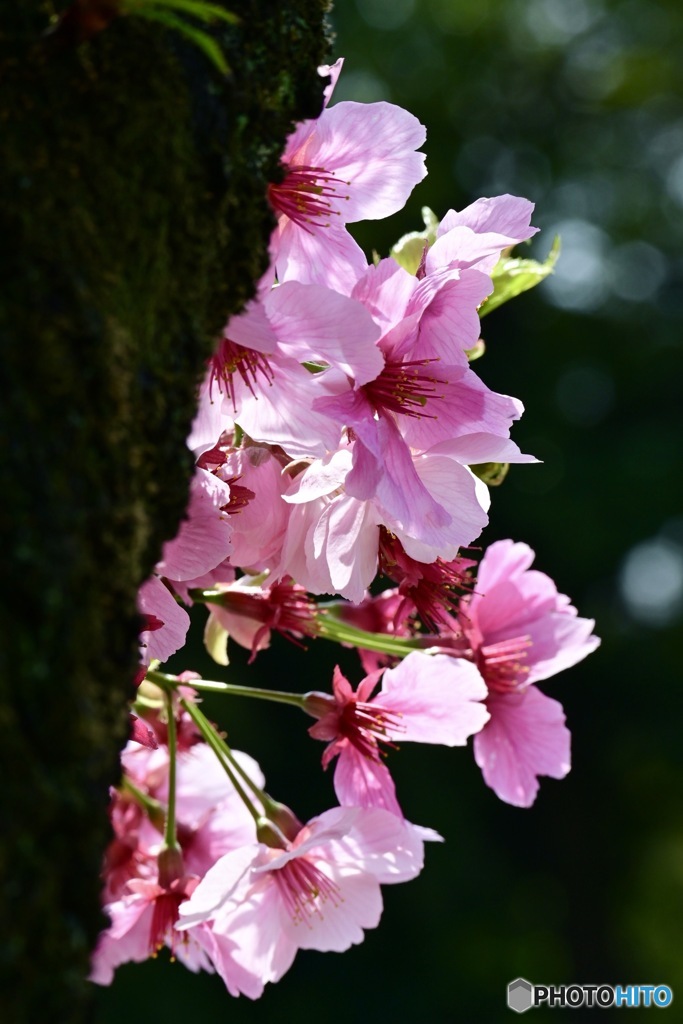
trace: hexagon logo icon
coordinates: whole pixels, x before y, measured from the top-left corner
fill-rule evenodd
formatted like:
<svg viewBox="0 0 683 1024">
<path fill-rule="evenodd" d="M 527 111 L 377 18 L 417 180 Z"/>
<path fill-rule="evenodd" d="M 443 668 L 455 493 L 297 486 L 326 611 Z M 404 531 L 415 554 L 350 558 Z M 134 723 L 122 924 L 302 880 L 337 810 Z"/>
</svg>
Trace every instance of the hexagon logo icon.
<svg viewBox="0 0 683 1024">
<path fill-rule="evenodd" d="M 525 979 L 519 978 L 508 984 L 507 1004 L 510 1009 L 518 1013 L 524 1012 L 532 1007 L 533 1003 L 533 986 Z"/>
</svg>

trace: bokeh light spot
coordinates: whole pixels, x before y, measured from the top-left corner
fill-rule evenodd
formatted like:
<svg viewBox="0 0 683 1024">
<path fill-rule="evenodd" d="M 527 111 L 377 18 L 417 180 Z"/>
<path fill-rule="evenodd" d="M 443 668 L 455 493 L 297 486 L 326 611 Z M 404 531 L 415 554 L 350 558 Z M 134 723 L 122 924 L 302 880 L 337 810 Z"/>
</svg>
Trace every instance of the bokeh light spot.
<svg viewBox="0 0 683 1024">
<path fill-rule="evenodd" d="M 642 624 L 654 627 L 665 627 L 680 617 L 683 610 L 683 548 L 666 538 L 653 538 L 637 545 L 628 552 L 621 566 L 619 576 L 619 588 L 621 597 L 631 617 Z"/>
</svg>

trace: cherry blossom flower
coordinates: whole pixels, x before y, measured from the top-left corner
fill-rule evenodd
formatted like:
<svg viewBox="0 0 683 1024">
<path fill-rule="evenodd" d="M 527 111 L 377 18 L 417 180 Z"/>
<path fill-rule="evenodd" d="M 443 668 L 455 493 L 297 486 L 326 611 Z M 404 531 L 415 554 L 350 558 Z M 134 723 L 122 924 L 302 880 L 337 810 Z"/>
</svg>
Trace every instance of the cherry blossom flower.
<svg viewBox="0 0 683 1024">
<path fill-rule="evenodd" d="M 333 678 L 333 696 L 316 692 L 307 695 L 304 710 L 320 720 L 308 730 L 311 736 L 329 742 L 321 758 L 325 768 L 338 756 L 334 779 L 335 791 L 341 804 L 349 806 L 382 807 L 401 817 L 392 778 L 382 759 L 382 745 L 392 746 L 405 741 L 443 744 L 448 746 L 465 745 L 468 737 L 482 729 L 490 716 L 481 702 L 487 695 L 487 689 L 477 669 L 471 663 L 446 656 L 412 652 L 395 668 L 372 673 L 361 682 L 355 692 L 337 666 Z M 381 676 L 382 680 L 381 692 L 373 696 Z"/>
<path fill-rule="evenodd" d="M 597 647 L 601 640 L 592 634 L 594 621 L 578 617 L 576 610 L 548 576 L 530 568 L 535 554 L 526 544 L 505 540 L 490 545 L 481 561 L 475 592 L 461 600 L 459 623 L 490 693 L 486 703 L 492 718 L 474 740 L 475 757 L 486 781 L 503 801 L 519 806 L 531 806 L 538 790 L 538 775 L 563 778 L 570 769 L 570 739 L 561 705 L 538 691 L 535 684 L 579 662 Z"/>
<path fill-rule="evenodd" d="M 425 129 L 414 116 L 393 104 L 383 102 L 369 103 L 342 102 L 332 107 L 325 106 L 318 119 L 302 122 L 288 140 L 283 157 L 284 176 L 282 181 L 269 187 L 270 202 L 278 216 L 278 225 L 271 239 L 271 260 L 279 281 L 295 280 L 323 284 L 342 292 L 348 292 L 367 265 L 363 252 L 345 229 L 345 224 L 361 220 L 383 218 L 402 208 L 415 185 L 425 177 L 424 155 L 415 151 L 425 140 Z"/>
<path fill-rule="evenodd" d="M 265 983 L 278 981 L 290 967 L 299 948 L 341 952 L 362 941 L 364 929 L 377 927 L 382 911 L 380 884 L 397 883 L 417 876 L 423 865 L 423 841 L 418 831 L 384 810 L 356 808 L 331 809 L 303 826 L 291 842 L 284 839 L 278 848 L 258 842 L 225 855 L 216 863 L 180 909 L 179 929 L 207 924 L 214 936 L 233 941 L 232 960 L 241 968 Z"/>
<path fill-rule="evenodd" d="M 220 600 L 213 601 L 205 631 L 205 645 L 213 658 L 218 664 L 228 665 L 227 644 L 229 637 L 252 652 L 248 663 L 252 663 L 259 651 L 268 648 L 272 630 L 297 643 L 302 637 L 318 635 L 315 605 L 304 588 L 287 579 L 263 585 L 255 579 L 245 576 L 235 583 L 220 587 Z"/>
<path fill-rule="evenodd" d="M 164 887 L 153 880 L 133 879 L 128 882 L 128 893 L 118 900 L 108 904 L 106 910 L 111 919 L 110 927 L 101 934 L 93 956 L 90 980 L 105 986 L 112 982 L 115 969 L 125 962 L 141 962 L 156 954 L 166 944 L 171 950 L 172 954 L 191 970 L 196 971 L 202 969 L 213 972 L 210 962 L 199 946 L 175 932 L 174 926 L 178 916 L 178 908 L 196 885 L 198 880 L 189 878 L 173 881 Z"/>
<path fill-rule="evenodd" d="M 214 971 L 214 956 L 219 960 L 218 969 L 232 995 L 244 990 L 256 997 L 262 990 L 262 984 L 242 970 L 230 957 L 231 940 L 217 942 L 204 926 L 182 933 L 175 930 L 179 906 L 191 895 L 200 880 L 223 855 L 255 842 L 254 822 L 215 755 L 204 742 L 179 751 L 177 761 L 176 815 L 179 851 L 166 849 L 162 835 L 165 806 L 168 800 L 169 751 L 162 745 L 152 750 L 131 741 L 122 755 L 125 773 L 148 803 L 144 811 L 129 791 L 114 792 L 110 813 L 115 835 L 106 853 L 104 873 L 104 909 L 112 922 L 101 935 L 93 959 L 91 979 L 100 984 L 110 984 L 116 967 L 127 961 L 144 961 L 165 945 L 188 969 Z M 233 752 L 237 761 L 258 786 L 265 782 L 258 765 L 244 753 Z"/>
</svg>

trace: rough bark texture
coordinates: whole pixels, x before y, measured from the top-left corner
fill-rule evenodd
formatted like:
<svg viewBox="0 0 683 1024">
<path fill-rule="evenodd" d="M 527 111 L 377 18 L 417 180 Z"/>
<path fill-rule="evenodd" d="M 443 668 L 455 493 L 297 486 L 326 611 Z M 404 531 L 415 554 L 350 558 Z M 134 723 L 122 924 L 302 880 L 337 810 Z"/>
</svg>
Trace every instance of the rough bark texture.
<svg viewBox="0 0 683 1024">
<path fill-rule="evenodd" d="M 265 183 L 278 177 L 278 158 L 293 121 L 319 113 L 323 84 L 314 69 L 326 57 L 323 0 L 229 0 L 242 22 L 217 33 L 233 72 L 226 80 L 180 35 L 136 17 L 120 17 L 82 46 L 40 40 L 49 18 L 46 4 L 26 1 L 4 5 L 0 30 L 0 115 L 4 154 L 0 185 L 3 290 L 0 301 L 2 492 L 0 531 L 5 572 L 0 657 L 0 746 L 3 756 L 0 863 L 0 1017 L 5 1024 L 78 1021 L 88 1018 L 88 954 L 104 921 L 99 908 L 99 866 L 108 835 L 107 788 L 117 780 L 117 753 L 128 731 L 126 709 L 136 662 L 135 594 L 182 517 L 191 467 L 183 442 L 193 415 L 194 388 L 212 342 L 228 315 L 242 307 L 264 269 L 271 218 L 265 199 Z"/>
</svg>

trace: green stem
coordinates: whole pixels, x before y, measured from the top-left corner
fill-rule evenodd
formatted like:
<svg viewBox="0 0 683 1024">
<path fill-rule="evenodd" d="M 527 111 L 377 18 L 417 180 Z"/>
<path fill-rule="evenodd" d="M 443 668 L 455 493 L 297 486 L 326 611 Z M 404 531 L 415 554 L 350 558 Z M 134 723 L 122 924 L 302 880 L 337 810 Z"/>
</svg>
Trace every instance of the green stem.
<svg viewBox="0 0 683 1024">
<path fill-rule="evenodd" d="M 156 827 L 156 822 L 164 821 L 165 811 L 164 805 L 141 790 L 130 780 L 130 778 L 124 775 L 121 782 L 120 789 L 128 793 L 145 812 L 152 822 Z"/>
<path fill-rule="evenodd" d="M 271 690 L 207 680 L 193 680 L 191 684 L 193 688 L 210 692 L 223 693 L 231 695 L 248 697 L 301 707 L 303 699 L 302 695 L 281 691 Z"/>
<path fill-rule="evenodd" d="M 319 620 L 319 636 L 336 642 L 347 643 L 360 648 L 396 656 L 402 658 L 412 651 L 422 647 L 421 641 L 417 638 L 403 638 L 381 633 L 374 633 L 363 630 L 334 618 L 328 614 Z"/>
<path fill-rule="evenodd" d="M 168 784 L 169 792 L 164 835 L 164 844 L 167 849 L 180 850 L 177 840 L 175 811 L 176 805 L 176 772 L 177 750 L 177 738 L 175 717 L 173 703 L 173 696 L 171 692 L 166 691 L 167 723 L 169 758 L 169 765 Z"/>
<path fill-rule="evenodd" d="M 181 705 L 187 710 L 214 751 L 240 797 L 254 819 L 257 829 L 257 835 L 262 841 L 282 849 L 288 833 L 288 826 L 294 828 L 290 838 L 294 838 L 302 826 L 289 809 L 279 803 L 258 787 L 235 757 L 229 746 L 218 734 L 212 725 L 197 706 L 181 698 Z M 237 775 L 242 778 L 263 808 L 265 818 L 257 812 L 248 796 L 238 780 Z"/>
<path fill-rule="evenodd" d="M 192 680 L 190 684 L 193 689 L 205 691 L 272 701 L 301 707 L 303 702 L 303 695 L 288 692 L 271 690 L 201 679 L 202 680 Z M 178 686 L 181 682 L 177 677 L 152 670 L 147 672 L 147 679 L 165 688 Z"/>
<path fill-rule="evenodd" d="M 261 817 L 233 771 L 233 766 L 237 767 L 242 775 L 258 796 L 257 788 L 236 763 L 228 746 L 217 733 L 215 729 L 195 704 L 181 697 L 180 703 L 194 721 L 206 742 L 211 747 L 225 771 L 239 796 L 258 825 Z"/>
</svg>

